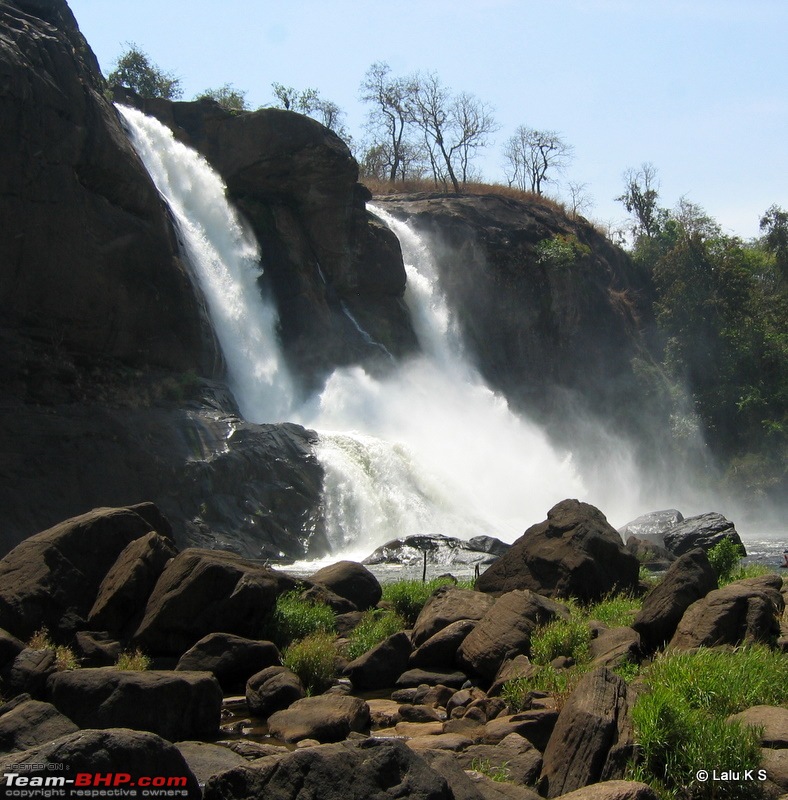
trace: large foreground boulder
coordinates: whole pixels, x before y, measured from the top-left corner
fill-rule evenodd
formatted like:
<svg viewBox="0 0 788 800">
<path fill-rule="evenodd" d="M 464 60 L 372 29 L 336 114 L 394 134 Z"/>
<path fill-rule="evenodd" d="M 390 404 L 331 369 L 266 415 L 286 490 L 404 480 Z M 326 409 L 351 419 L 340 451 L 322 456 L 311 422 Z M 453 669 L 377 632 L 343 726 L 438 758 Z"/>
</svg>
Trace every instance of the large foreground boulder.
<svg viewBox="0 0 788 800">
<path fill-rule="evenodd" d="M 25 640 L 42 627 L 47 627 L 53 636 L 65 638 L 83 623 L 92 607 L 102 581 L 121 553 L 130 543 L 154 530 L 163 537 L 170 537 L 169 527 L 151 503 L 123 508 L 100 508 L 66 521 L 30 537 L 18 545 L 0 561 L 0 626 Z"/>
<path fill-rule="evenodd" d="M 72 777 L 78 773 L 86 773 L 91 775 L 111 773 L 120 776 L 128 776 L 128 785 L 136 785 L 140 777 L 159 776 L 168 779 L 167 785 L 181 797 L 197 800 L 202 796 L 196 780 L 183 757 L 176 747 L 153 733 L 122 729 L 106 730 L 83 730 L 63 736 L 45 744 L 0 758 L 0 784 L 7 783 L 8 773 L 15 772 L 31 778 L 35 775 Z"/>
<path fill-rule="evenodd" d="M 644 647 L 648 650 L 653 650 L 671 639 L 682 617 L 691 604 L 704 597 L 717 587 L 717 577 L 707 558 L 705 551 L 700 548 L 696 548 L 679 557 L 669 568 L 661 582 L 657 584 L 645 598 L 632 626 L 640 634 Z"/>
<path fill-rule="evenodd" d="M 76 670 L 56 673 L 50 676 L 47 686 L 48 699 L 55 707 L 81 727 L 104 728 L 127 728 L 150 731 L 172 741 L 194 738 L 210 738 L 218 733 L 221 712 L 222 694 L 219 684 L 209 673 L 157 671 L 127 671 L 100 668 Z"/>
<path fill-rule="evenodd" d="M 618 675 L 603 667 L 585 675 L 570 696 L 559 716 L 544 754 L 540 788 L 546 797 L 553 798 L 608 778 L 620 778 L 632 753 L 633 744 L 631 723 L 628 717 L 627 684 Z"/>
<path fill-rule="evenodd" d="M 600 511 L 591 505 L 574 500 L 564 500 L 548 511 L 547 520 L 531 527 L 514 543 L 509 551 L 482 574 L 477 582 L 477 590 L 498 595 L 516 589 L 527 589 L 551 597 L 574 597 L 584 602 L 596 600 L 615 589 L 634 591 L 638 586 L 639 562 L 624 547 L 619 535 Z"/>
<path fill-rule="evenodd" d="M 45 743 L 76 731 L 79 727 L 50 704 L 31 699 L 29 695 L 23 694 L 7 704 L 0 706 L 0 754 L 22 751 Z"/>
<path fill-rule="evenodd" d="M 294 800 L 310 797 L 326 800 L 385 800 L 399 798 L 411 800 L 455 800 L 446 781 L 401 741 L 368 739 L 360 742 L 344 742 L 297 750 L 282 756 L 265 758 L 253 765 L 234 769 L 209 779 L 204 791 L 204 800 L 251 800 L 256 797 L 271 800 Z"/>
<path fill-rule="evenodd" d="M 544 624 L 557 617 L 568 617 L 568 612 L 565 606 L 527 590 L 509 592 L 500 597 L 464 639 L 458 651 L 457 657 L 460 665 L 490 680 L 494 678 L 504 660 L 522 654 L 529 655 L 531 636 L 536 627 Z"/>
<path fill-rule="evenodd" d="M 739 535 L 733 523 L 721 514 L 714 512 L 710 512 L 685 519 L 672 527 L 664 533 L 664 546 L 675 555 L 679 556 L 697 547 L 707 551 L 718 544 L 724 539 L 728 538 L 740 547 L 742 556 L 746 556 L 746 551 Z"/>
<path fill-rule="evenodd" d="M 149 599 L 144 616 L 134 637 L 135 643 L 148 653 L 165 655 L 180 655 L 202 638 L 212 633 L 223 632 L 254 639 L 264 639 L 267 613 L 273 608 L 278 593 L 295 587 L 295 580 L 255 562 L 249 561 L 231 553 L 192 548 L 183 551 L 169 563 L 159 579 Z"/>
<path fill-rule="evenodd" d="M 770 574 L 735 582 L 711 592 L 702 599 L 692 604 L 683 615 L 669 644 L 670 649 L 682 650 L 723 645 L 749 644 L 776 640 L 780 632 L 779 620 L 785 606 L 780 590 L 783 581 L 779 575 Z"/>
</svg>

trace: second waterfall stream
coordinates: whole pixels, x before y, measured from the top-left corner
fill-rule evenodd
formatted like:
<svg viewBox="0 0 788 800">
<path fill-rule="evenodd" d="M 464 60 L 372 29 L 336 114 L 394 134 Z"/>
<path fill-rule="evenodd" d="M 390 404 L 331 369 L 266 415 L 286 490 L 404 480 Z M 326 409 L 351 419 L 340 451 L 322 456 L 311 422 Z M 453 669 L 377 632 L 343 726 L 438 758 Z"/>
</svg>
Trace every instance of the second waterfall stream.
<svg viewBox="0 0 788 800">
<path fill-rule="evenodd" d="M 258 279 L 266 259 L 226 199 L 224 183 L 201 156 L 175 140 L 169 129 L 138 111 L 119 106 L 134 145 L 176 220 L 195 280 L 199 284 L 228 367 L 228 379 L 244 418 L 253 423 L 296 422 L 319 432 L 316 453 L 325 471 L 323 500 L 327 531 L 334 553 L 359 559 L 390 539 L 413 534 L 442 534 L 466 538 L 483 533 L 511 541 L 561 499 L 572 497 L 599 502 L 588 491 L 571 458 L 555 451 L 539 427 L 512 412 L 504 399 L 491 390 L 463 354 L 461 344 L 439 286 L 427 243 L 405 224 L 378 209 L 372 209 L 399 237 L 407 272 L 406 299 L 422 353 L 397 365 L 386 379 L 373 377 L 359 367 L 336 369 L 318 394 L 297 404 L 291 378 L 276 335 L 277 309 L 261 295 Z"/>
</svg>

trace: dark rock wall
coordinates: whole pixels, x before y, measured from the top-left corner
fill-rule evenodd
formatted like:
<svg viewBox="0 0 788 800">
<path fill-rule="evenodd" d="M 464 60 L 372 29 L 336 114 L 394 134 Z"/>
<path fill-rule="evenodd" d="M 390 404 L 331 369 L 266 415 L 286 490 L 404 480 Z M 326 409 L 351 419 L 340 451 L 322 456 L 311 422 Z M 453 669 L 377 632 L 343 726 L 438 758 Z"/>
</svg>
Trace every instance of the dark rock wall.
<svg viewBox="0 0 788 800">
<path fill-rule="evenodd" d="M 0 317 L 2 325 L 44 342 L 84 354 L 86 358 L 109 355 L 135 363 L 154 364 L 176 369 L 207 368 L 214 360 L 199 309 L 162 204 L 146 172 L 124 134 L 115 110 L 103 95 L 103 82 L 97 63 L 64 1 L 36 2 L 29 0 L 0 1 L 0 211 L 4 232 L 0 239 Z"/>
</svg>

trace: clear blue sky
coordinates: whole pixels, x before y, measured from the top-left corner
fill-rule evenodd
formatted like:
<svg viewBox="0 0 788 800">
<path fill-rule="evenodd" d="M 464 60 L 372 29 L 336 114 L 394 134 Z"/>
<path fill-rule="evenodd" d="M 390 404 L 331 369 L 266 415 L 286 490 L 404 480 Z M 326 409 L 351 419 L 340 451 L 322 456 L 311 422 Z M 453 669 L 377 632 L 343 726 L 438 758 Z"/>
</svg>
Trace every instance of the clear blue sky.
<svg viewBox="0 0 788 800">
<path fill-rule="evenodd" d="M 395 74 L 434 70 L 455 91 L 469 91 L 493 106 L 500 129 L 480 164 L 487 180 L 503 180 L 500 149 L 519 124 L 558 131 L 576 152 L 565 179 L 587 184 L 595 203 L 590 217 L 605 223 L 627 216 L 614 198 L 621 193 L 623 170 L 651 161 L 658 170 L 662 205 L 672 207 L 682 195 L 701 206 L 729 232 L 745 237 L 757 236 L 759 216 L 774 202 L 788 209 L 788 2 L 781 0 L 391 0 L 224 0 L 68 0 L 106 75 L 127 42 L 135 42 L 161 68 L 181 78 L 185 99 L 228 82 L 245 91 L 252 107 L 272 101 L 271 82 L 317 90 L 345 110 L 350 133 L 360 138 L 366 109 L 358 99 L 358 87 L 367 69 L 374 61 L 387 61 Z"/>
</svg>

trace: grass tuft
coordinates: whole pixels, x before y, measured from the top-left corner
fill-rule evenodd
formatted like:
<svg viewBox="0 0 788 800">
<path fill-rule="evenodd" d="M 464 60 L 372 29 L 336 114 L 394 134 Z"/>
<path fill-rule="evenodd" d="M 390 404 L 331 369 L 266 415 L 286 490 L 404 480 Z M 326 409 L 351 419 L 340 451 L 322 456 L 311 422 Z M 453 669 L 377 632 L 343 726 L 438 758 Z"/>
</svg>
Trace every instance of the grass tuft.
<svg viewBox="0 0 788 800">
<path fill-rule="evenodd" d="M 116 669 L 121 670 L 144 671 L 149 669 L 151 665 L 151 659 L 138 648 L 133 651 L 129 651 L 121 653 L 114 666 Z"/>
<path fill-rule="evenodd" d="M 394 611 L 388 610 L 372 609 L 365 612 L 360 622 L 349 634 L 349 642 L 346 648 L 345 653 L 348 659 L 354 660 L 388 637 L 400 631 L 405 630 L 408 626 L 404 618 Z"/>
<path fill-rule="evenodd" d="M 282 594 L 277 598 L 276 605 L 270 620 L 270 638 L 281 648 L 286 647 L 295 641 L 300 640 L 316 632 L 334 633 L 335 629 L 335 616 L 333 610 L 325 604 L 303 599 L 300 595 L 300 591 L 296 589 Z"/>
<path fill-rule="evenodd" d="M 430 596 L 441 586 L 455 584 L 452 578 L 437 578 L 424 582 L 414 579 L 405 579 L 382 585 L 382 600 L 389 604 L 406 622 L 406 627 L 413 625 Z M 457 585 L 461 588 L 473 588 L 470 582 L 458 582 Z"/>
<path fill-rule="evenodd" d="M 334 635 L 325 631 L 319 630 L 298 641 L 294 642 L 287 647 L 282 654 L 282 664 L 298 676 L 305 688 L 307 695 L 319 694 L 330 687 L 336 674 L 337 654 L 334 643 Z"/>
</svg>

